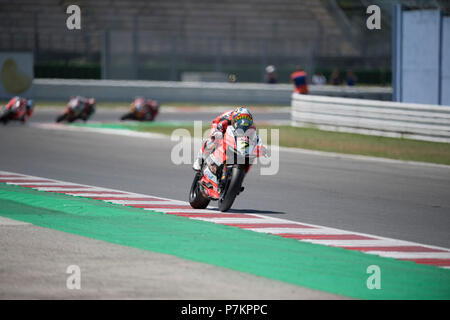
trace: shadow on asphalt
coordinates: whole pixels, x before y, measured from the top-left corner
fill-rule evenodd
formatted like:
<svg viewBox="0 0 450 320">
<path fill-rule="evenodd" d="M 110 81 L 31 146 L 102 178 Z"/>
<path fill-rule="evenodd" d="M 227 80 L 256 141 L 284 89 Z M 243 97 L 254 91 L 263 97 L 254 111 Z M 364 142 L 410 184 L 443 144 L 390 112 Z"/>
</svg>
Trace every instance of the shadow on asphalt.
<svg viewBox="0 0 450 320">
<path fill-rule="evenodd" d="M 266 210 L 247 209 L 230 209 L 226 212 L 229 213 L 243 213 L 252 214 L 285 214 L 285 212 L 276 211 Z M 218 211 L 219 213 L 219 209 L 217 208 L 207 208 L 213 211 Z"/>
</svg>

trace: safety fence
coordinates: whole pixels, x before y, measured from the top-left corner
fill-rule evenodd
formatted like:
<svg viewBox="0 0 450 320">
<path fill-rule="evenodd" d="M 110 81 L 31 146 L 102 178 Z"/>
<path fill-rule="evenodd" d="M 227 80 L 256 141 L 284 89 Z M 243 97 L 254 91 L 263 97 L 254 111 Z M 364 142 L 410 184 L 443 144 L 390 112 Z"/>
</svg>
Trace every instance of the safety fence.
<svg viewBox="0 0 450 320">
<path fill-rule="evenodd" d="M 403 103 L 371 100 L 292 94 L 291 111 L 292 126 L 312 126 L 326 130 L 367 134 L 380 136 L 397 137 L 450 143 L 450 106 L 443 106 Z"/>
<path fill-rule="evenodd" d="M 293 86 L 280 84 L 273 85 L 267 84 L 237 83 L 221 83 L 166 81 L 138 81 L 116 80 L 86 80 L 64 79 L 34 79 L 33 84 L 34 99 L 47 100 L 65 100 L 74 95 L 92 96 L 104 101 L 127 101 L 137 96 L 146 96 L 164 102 L 206 102 L 213 103 L 290 105 Z M 391 88 L 381 87 L 354 87 L 332 86 L 310 86 L 311 94 L 386 100 L 391 99 L 392 93 Z"/>
</svg>

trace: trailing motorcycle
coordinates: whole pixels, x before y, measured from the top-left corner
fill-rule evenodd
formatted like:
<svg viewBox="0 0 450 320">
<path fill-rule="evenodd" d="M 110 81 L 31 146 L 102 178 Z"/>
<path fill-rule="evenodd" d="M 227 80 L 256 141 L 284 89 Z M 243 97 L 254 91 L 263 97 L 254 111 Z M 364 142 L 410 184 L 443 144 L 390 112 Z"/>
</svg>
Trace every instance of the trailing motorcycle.
<svg viewBox="0 0 450 320">
<path fill-rule="evenodd" d="M 202 164 L 201 170 L 196 172 L 194 179 L 191 186 L 189 197 L 189 202 L 192 207 L 196 209 L 202 209 L 206 208 L 211 200 L 218 201 L 219 210 L 223 212 L 230 209 L 237 195 L 244 190 L 242 184 L 245 177 L 252 165 L 254 160 L 266 152 L 261 140 L 253 127 L 246 126 L 245 123 L 235 128 L 231 126 L 228 127 L 224 135 L 223 139 L 217 142 L 216 147 L 209 155 Z"/>
<path fill-rule="evenodd" d="M 89 98 L 89 99 L 82 97 L 79 96 L 75 97 L 71 97 L 67 105 L 65 112 L 57 117 L 56 120 L 57 123 L 64 121 L 66 121 L 70 123 L 75 121 L 79 119 L 86 121 L 95 113 L 95 107 L 96 103 L 94 98 Z"/>
<path fill-rule="evenodd" d="M 3 107 L 0 116 L 0 122 L 6 125 L 10 121 L 19 121 L 24 124 L 27 120 L 32 115 L 34 108 L 34 103 L 32 100 L 28 100 L 24 98 L 14 97 L 9 101 L 7 105 Z"/>
<path fill-rule="evenodd" d="M 147 100 L 141 97 L 137 97 L 133 102 L 131 106 L 131 111 L 122 116 L 119 120 L 128 120 L 149 121 L 154 121 L 159 111 L 159 105 L 157 101 L 149 99 Z"/>
</svg>

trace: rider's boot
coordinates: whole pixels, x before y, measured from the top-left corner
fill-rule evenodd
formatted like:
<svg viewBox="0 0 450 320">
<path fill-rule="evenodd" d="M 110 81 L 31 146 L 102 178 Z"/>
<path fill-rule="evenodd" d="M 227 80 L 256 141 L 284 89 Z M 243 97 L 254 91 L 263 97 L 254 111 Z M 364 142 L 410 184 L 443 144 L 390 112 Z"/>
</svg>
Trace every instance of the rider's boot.
<svg viewBox="0 0 450 320">
<path fill-rule="evenodd" d="M 193 169 L 196 171 L 200 171 L 203 163 L 203 157 L 199 157 L 194 161 L 193 165 Z"/>
<path fill-rule="evenodd" d="M 193 164 L 193 169 L 196 171 L 200 171 L 204 160 L 214 147 L 214 141 L 211 139 L 207 139 L 209 140 L 205 141 L 202 147 L 199 151 L 196 159 Z"/>
<path fill-rule="evenodd" d="M 200 149 L 198 153 L 197 157 L 193 164 L 193 169 L 196 171 L 200 171 L 202 167 L 204 159 L 204 155 L 202 151 L 202 149 Z"/>
</svg>

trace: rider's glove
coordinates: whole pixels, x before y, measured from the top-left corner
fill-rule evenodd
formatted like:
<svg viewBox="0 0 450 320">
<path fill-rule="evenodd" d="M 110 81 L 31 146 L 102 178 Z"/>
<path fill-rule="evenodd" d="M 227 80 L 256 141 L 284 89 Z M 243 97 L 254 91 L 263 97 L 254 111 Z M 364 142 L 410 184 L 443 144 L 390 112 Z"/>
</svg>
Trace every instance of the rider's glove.
<svg viewBox="0 0 450 320">
<path fill-rule="evenodd" d="M 267 158 L 268 156 L 268 152 L 267 147 L 263 145 L 262 148 L 262 155 Z"/>
<path fill-rule="evenodd" d="M 222 132 L 217 130 L 217 131 L 214 132 L 212 136 L 212 139 L 216 141 L 220 141 L 223 137 L 223 136 Z"/>
</svg>

